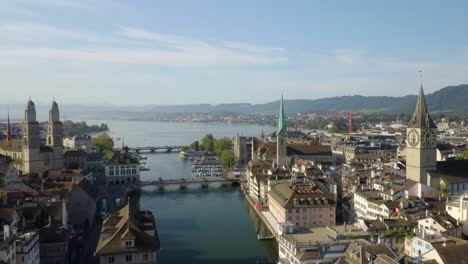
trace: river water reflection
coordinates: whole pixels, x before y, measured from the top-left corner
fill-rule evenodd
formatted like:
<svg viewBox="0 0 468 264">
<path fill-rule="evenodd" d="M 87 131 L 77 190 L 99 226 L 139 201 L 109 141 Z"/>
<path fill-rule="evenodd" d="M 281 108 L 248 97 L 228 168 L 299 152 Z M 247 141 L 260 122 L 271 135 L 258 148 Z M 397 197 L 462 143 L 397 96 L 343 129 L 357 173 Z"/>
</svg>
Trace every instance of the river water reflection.
<svg viewBox="0 0 468 264">
<path fill-rule="evenodd" d="M 182 191 L 178 190 L 161 192 L 152 187 L 145 187 L 138 196 L 140 208 L 154 212 L 158 231 L 161 242 L 160 263 L 175 264 L 179 263 L 206 264 L 235 264 L 254 263 L 258 260 L 277 257 L 277 246 L 275 241 L 258 241 L 257 233 L 266 233 L 267 229 L 246 202 L 239 189 L 230 187 L 222 187 L 210 189 L 190 189 Z M 252 135 L 258 135 L 263 128 L 266 132 L 273 131 L 271 127 L 252 126 L 244 125 L 167 123 L 157 122 L 104 121 L 91 121 L 90 124 L 108 123 L 112 134 L 125 140 L 126 144 L 134 146 L 155 145 L 184 145 L 202 137 L 205 133 L 213 133 L 215 137 L 227 136 L 231 137 L 237 134 Z M 191 178 L 191 163 L 180 159 L 177 153 L 142 154 L 147 156 L 147 163 L 151 170 L 142 173 L 141 180 L 156 180 L 160 178 Z"/>
</svg>

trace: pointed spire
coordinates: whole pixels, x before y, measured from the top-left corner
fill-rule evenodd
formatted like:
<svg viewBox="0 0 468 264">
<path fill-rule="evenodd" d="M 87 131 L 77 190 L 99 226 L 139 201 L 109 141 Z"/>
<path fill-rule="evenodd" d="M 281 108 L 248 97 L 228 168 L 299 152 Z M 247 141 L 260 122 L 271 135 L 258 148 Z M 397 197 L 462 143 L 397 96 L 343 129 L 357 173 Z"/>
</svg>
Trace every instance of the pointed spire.
<svg viewBox="0 0 468 264">
<path fill-rule="evenodd" d="M 276 134 L 279 135 L 277 134 L 283 133 L 287 133 L 287 126 L 285 121 L 284 106 L 283 97 L 283 93 L 281 96 L 280 108 L 278 120 L 278 126 Z"/>
<path fill-rule="evenodd" d="M 58 105 L 56 101 L 55 102 L 55 97 L 54 97 L 52 102 L 51 105 L 49 112 L 49 122 L 51 122 L 55 123 L 60 122 L 60 115 Z"/>
<path fill-rule="evenodd" d="M 7 141 L 10 141 L 11 137 L 11 132 L 10 119 L 9 112 L 8 110 L 7 119 L 7 126 L 6 137 Z"/>
<path fill-rule="evenodd" d="M 423 86 L 421 82 L 421 86 L 420 88 L 418 97 L 414 114 L 408 125 L 408 127 L 413 128 L 437 128 L 436 124 L 434 122 L 430 116 L 428 111 L 427 108 L 424 93 Z"/>
</svg>

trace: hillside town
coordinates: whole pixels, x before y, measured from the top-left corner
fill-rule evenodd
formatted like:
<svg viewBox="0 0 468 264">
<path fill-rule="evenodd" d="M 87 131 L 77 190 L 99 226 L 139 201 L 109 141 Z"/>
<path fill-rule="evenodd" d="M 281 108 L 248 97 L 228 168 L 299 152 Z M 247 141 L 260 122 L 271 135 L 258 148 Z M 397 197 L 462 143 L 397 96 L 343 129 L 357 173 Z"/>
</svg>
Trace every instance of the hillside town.
<svg viewBox="0 0 468 264">
<path fill-rule="evenodd" d="M 319 131 L 307 133 L 286 127 L 284 106 L 281 102 L 276 132 L 258 137 L 236 137 L 233 141 L 235 157 L 246 166 L 245 179 L 242 188 L 247 200 L 270 230 L 272 239 L 277 239 L 279 264 L 314 263 L 466 263 L 468 224 L 468 197 L 465 193 L 468 189 L 468 159 L 456 158 L 467 149 L 467 131 L 466 120 L 460 123 L 450 122 L 446 119 L 436 125 L 427 108 L 423 89 L 421 85 L 413 117 L 407 124 L 399 122 L 373 124 L 359 131 L 342 134 Z"/>
<path fill-rule="evenodd" d="M 337 133 L 326 129 L 304 130 L 288 127 L 287 112 L 281 99 L 276 131 L 266 135 L 262 130 L 259 136 L 237 136 L 232 139 L 232 152 L 235 158 L 234 164 L 224 168 L 215 153 L 195 152 L 181 152 L 182 159 L 193 160 L 194 183 L 201 183 L 202 188 L 208 188 L 209 183 L 217 181 L 239 183 L 245 199 L 268 229 L 268 233 L 258 235 L 258 240 L 276 240 L 278 247 L 278 259 L 270 263 L 464 263 L 468 243 L 468 196 L 464 194 L 468 189 L 468 160 L 462 157 L 467 149 L 468 128 L 465 121 L 457 123 L 445 119 L 436 124 L 427 108 L 423 90 L 421 86 L 413 117 L 407 124 L 399 121 L 384 123 L 367 124 L 357 131 Z M 158 191 L 164 191 L 164 184 L 179 184 L 181 190 L 185 190 L 189 180 L 144 182 L 139 176 L 144 167 L 143 156 L 130 152 L 128 146 L 106 152 L 92 147 L 93 136 L 81 134 L 65 137 L 57 101 L 51 103 L 48 120 L 43 128 L 37 120 L 34 101 L 28 100 L 21 129 L 13 130 L 8 116 L 4 134 L 0 142 L 0 173 L 2 188 L 0 262 L 9 263 L 157 263 L 160 243 L 156 226 L 158 217 L 131 199 L 139 185 L 160 185 Z M 170 151 L 177 146 L 165 146 L 166 151 Z M 346 113 L 332 117 L 347 118 Z"/>
</svg>

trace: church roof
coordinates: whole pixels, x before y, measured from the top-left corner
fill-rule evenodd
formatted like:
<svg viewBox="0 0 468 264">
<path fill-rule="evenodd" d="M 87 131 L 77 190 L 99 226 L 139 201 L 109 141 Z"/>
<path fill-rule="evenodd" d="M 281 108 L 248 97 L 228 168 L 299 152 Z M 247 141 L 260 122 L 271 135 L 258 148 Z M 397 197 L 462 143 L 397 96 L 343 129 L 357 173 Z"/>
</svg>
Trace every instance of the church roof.
<svg viewBox="0 0 468 264">
<path fill-rule="evenodd" d="M 110 214 L 102 223 L 101 233 L 95 253 L 96 255 L 117 254 L 121 254 L 145 251 L 151 251 L 158 250 L 160 246 L 160 242 L 156 232 L 156 228 L 154 222 L 154 218 L 150 212 L 132 210 L 129 202 L 127 205 L 117 212 Z M 123 241 L 130 238 L 134 240 L 134 247 L 125 247 Z M 149 227 L 155 231 L 156 235 L 152 236 L 145 232 Z"/>
<path fill-rule="evenodd" d="M 285 121 L 284 106 L 283 100 L 283 96 L 281 96 L 280 110 L 278 120 L 278 127 L 276 133 L 277 135 L 281 133 L 287 133 L 287 125 Z"/>
<path fill-rule="evenodd" d="M 11 151 L 21 152 L 22 150 L 22 140 L 16 139 L 12 139 L 10 140 L 1 140 L 0 143 L 0 149 Z"/>
<path fill-rule="evenodd" d="M 436 124 L 434 122 L 429 114 L 427 108 L 423 89 L 422 84 L 419 93 L 415 110 L 415 112 L 408 125 L 408 128 L 437 128 Z"/>
</svg>

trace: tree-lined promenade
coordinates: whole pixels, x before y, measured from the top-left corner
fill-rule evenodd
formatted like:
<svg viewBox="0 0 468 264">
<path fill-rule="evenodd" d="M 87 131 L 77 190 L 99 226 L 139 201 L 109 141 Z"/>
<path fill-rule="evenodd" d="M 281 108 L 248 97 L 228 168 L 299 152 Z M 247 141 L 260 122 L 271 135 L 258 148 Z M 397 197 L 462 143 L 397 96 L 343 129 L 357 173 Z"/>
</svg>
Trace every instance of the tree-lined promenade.
<svg viewBox="0 0 468 264">
<path fill-rule="evenodd" d="M 197 140 L 192 142 L 188 147 L 181 149 L 185 151 L 189 150 L 198 151 L 204 151 L 216 153 L 216 154 L 220 159 L 221 163 L 225 169 L 229 168 L 234 162 L 234 154 L 232 150 L 232 140 L 227 137 L 223 137 L 219 139 L 214 138 L 212 134 L 207 134 L 199 141 Z"/>
</svg>

